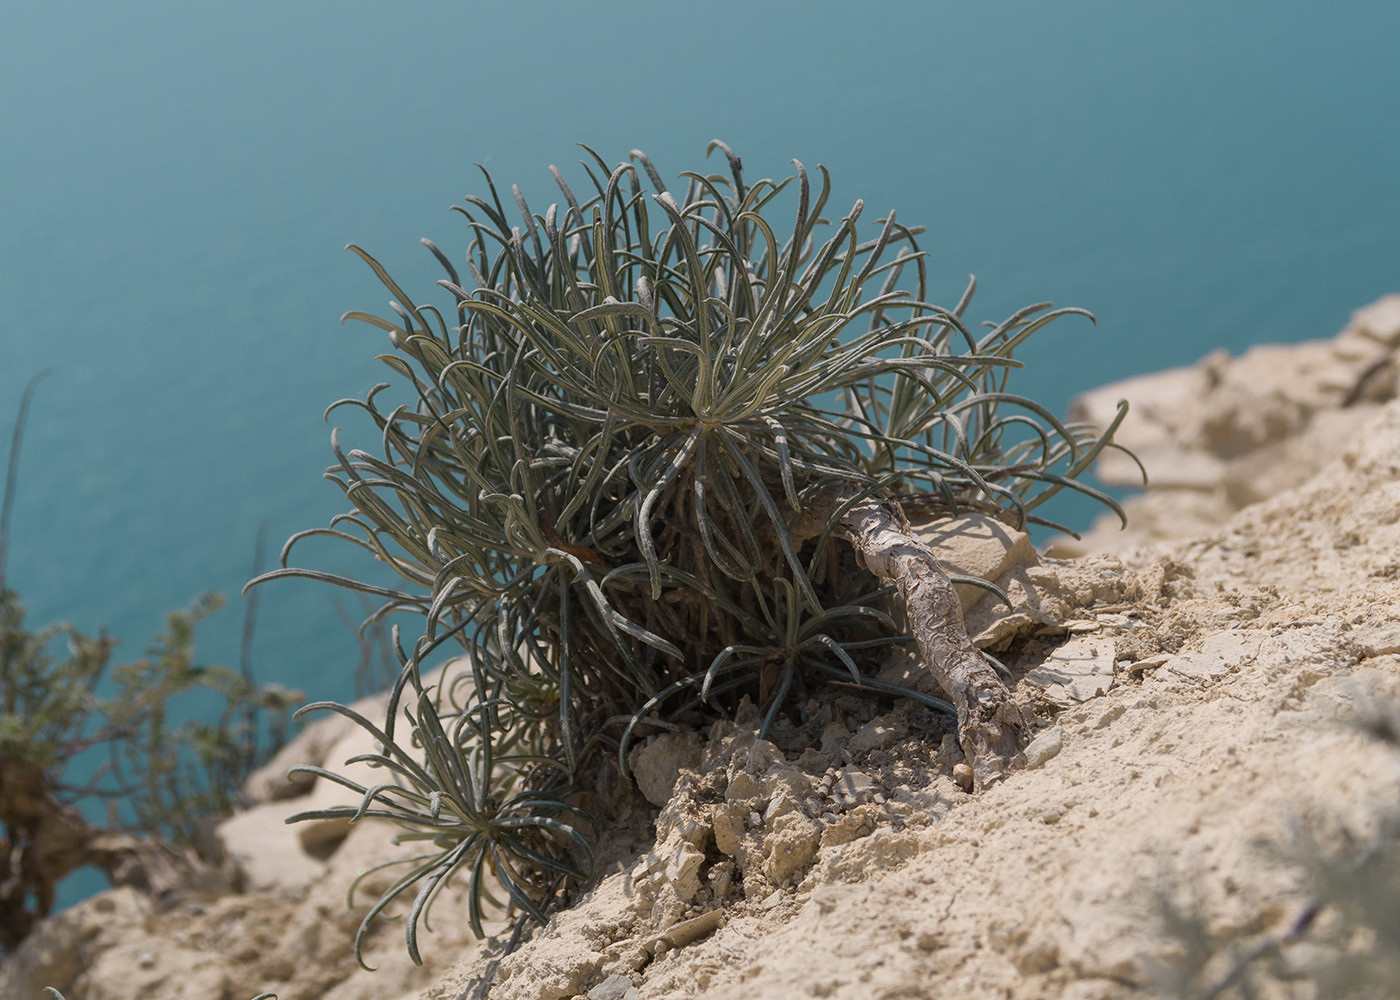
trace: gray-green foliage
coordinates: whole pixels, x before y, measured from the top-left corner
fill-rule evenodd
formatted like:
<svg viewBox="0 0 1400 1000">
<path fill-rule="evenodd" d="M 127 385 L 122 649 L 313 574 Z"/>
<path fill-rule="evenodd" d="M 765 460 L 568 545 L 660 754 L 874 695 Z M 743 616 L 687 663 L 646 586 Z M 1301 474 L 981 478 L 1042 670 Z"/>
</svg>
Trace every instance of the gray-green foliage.
<svg viewBox="0 0 1400 1000">
<path fill-rule="evenodd" d="M 261 757 L 257 729 L 269 720 L 280 727 L 301 696 L 274 685 L 251 687 L 239 672 L 194 661 L 195 625 L 222 603 L 217 594 L 204 594 L 190 608 L 167 616 L 167 629 L 142 658 L 112 666 L 113 641 L 104 634 L 90 636 L 65 623 L 29 631 L 15 591 L 0 592 L 0 854 L 5 886 L 0 893 L 0 944 L 12 948 L 53 904 L 53 886 L 73 869 L 89 862 L 82 841 L 89 831 L 73 808 L 95 800 L 106 800 L 119 829 L 146 834 L 179 845 L 197 844 L 202 823 L 235 810 L 240 784 Z M 181 701 L 204 691 L 221 697 L 225 709 L 218 721 L 170 719 Z M 71 762 L 87 750 L 104 754 L 95 775 L 79 782 L 70 773 Z M 74 841 L 60 851 L 54 824 L 58 818 Z"/>
<path fill-rule="evenodd" d="M 443 271 L 441 307 L 410 296 L 369 253 L 353 246 L 393 296 L 389 314 L 347 313 L 386 332 L 394 352 L 381 357 L 408 393 L 394 398 L 388 383 L 330 408 L 359 407 L 380 430 L 379 453 L 340 450 L 329 473 L 353 505 L 330 526 L 293 536 L 282 558 L 305 536 L 331 536 L 366 551 L 402 578 L 398 589 L 294 567 L 263 575 L 324 579 L 383 599 L 375 617 L 410 611 L 426 619 L 393 695 L 412 707 L 412 735 L 371 727 L 397 780 L 363 792 L 361 810 L 393 817 L 438 845 L 387 896 L 420 884 L 408 927 L 449 872 L 464 866 L 477 881 L 486 863 L 529 913 L 545 905 L 567 868 L 562 854 L 573 833 L 557 823 L 563 803 L 542 793 L 573 781 L 582 760 L 601 747 L 627 750 L 610 717 L 709 705 L 722 709 L 749 694 L 762 704 L 764 733 L 805 726 L 807 695 L 830 678 L 881 691 L 867 670 L 891 643 L 906 641 L 882 606 L 886 593 L 829 534 L 794 542 L 792 528 L 811 492 L 845 484 L 947 512 L 978 506 L 1019 525 L 1064 486 L 1094 494 L 1076 481 L 1113 434 L 1061 423 L 1041 405 L 1006 391 L 1017 347 L 1052 320 L 1084 311 L 1034 304 L 978 332 L 963 321 L 976 283 L 949 309 L 929 302 L 921 231 L 888 215 L 865 225 L 863 203 L 829 222 L 830 179 L 824 167 L 815 191 L 803 166 L 785 181 L 746 181 L 738 158 L 716 141 L 729 166 L 725 174 L 683 173 L 674 193 L 641 152 L 613 168 L 589 149 L 589 195 L 581 200 L 553 167 L 561 201 L 535 215 L 517 187 L 505 202 L 487 174 L 488 196 L 466 198 L 467 253 L 455 261 L 424 239 Z M 450 693 L 424 686 L 419 663 L 449 640 L 468 652 L 475 684 Z"/>
</svg>

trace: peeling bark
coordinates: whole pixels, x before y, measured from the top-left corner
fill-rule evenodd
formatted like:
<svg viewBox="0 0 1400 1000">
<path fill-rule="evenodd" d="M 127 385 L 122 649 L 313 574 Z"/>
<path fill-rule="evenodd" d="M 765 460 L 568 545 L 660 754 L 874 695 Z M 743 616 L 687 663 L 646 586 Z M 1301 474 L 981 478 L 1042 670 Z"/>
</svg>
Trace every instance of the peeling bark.
<svg viewBox="0 0 1400 1000">
<path fill-rule="evenodd" d="M 918 643 L 925 670 L 916 676 L 916 687 L 925 693 L 946 696 L 957 709 L 959 742 L 973 770 L 975 791 L 1004 779 L 1029 739 L 1029 727 L 1006 685 L 968 638 L 957 593 L 928 547 L 913 534 L 901 508 L 892 500 L 868 498 L 858 501 L 840 517 L 835 532 L 851 543 L 864 566 L 883 580 L 896 585 L 904 599 L 910 632 Z M 857 490 L 849 486 L 826 487 L 807 497 L 804 516 L 793 530 L 794 543 L 819 534 Z"/>
</svg>

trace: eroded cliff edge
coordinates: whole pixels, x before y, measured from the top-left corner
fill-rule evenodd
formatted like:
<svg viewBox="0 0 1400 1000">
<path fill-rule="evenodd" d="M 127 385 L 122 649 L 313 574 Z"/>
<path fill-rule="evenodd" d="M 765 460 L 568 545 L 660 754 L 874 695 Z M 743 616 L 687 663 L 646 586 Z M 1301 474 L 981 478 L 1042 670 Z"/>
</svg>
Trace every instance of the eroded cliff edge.
<svg viewBox="0 0 1400 1000">
<path fill-rule="evenodd" d="M 241 895 L 152 901 L 127 890 L 100 895 L 49 922 L 0 971 L 0 995 L 27 997 L 43 984 L 64 988 L 71 1000 L 165 997 L 249 997 L 266 988 L 286 998 L 469 998 L 490 971 L 490 997 L 1104 997 L 1158 995 L 1180 945 L 1162 919 L 1167 903 L 1195 913 L 1215 938 L 1257 941 L 1288 927 L 1308 901 L 1304 873 L 1286 852 L 1298 830 L 1363 840 L 1400 801 L 1400 758 L 1355 721 L 1400 698 L 1400 403 L 1394 400 L 1400 297 L 1369 306 L 1335 341 L 1266 349 L 1104 389 L 1082 401 L 1080 415 L 1093 418 L 1097 398 L 1140 397 L 1125 434 L 1161 485 L 1134 503 L 1134 533 L 1090 536 L 1091 553 L 1070 561 L 1038 557 L 1018 535 L 984 518 L 929 525 L 948 561 L 999 581 L 1017 606 L 1011 614 L 976 592 L 965 593 L 971 630 L 1018 678 L 1017 695 L 1041 728 L 1024 770 L 979 797 L 963 791 L 958 748 L 923 710 L 832 695 L 818 745 L 802 748 L 757 741 L 746 717 L 699 733 L 660 733 L 633 755 L 643 794 L 618 803 L 602 856 L 611 874 L 510 956 L 472 940 L 456 896 L 439 902 L 421 969 L 404 956 L 400 924 L 383 924 L 370 938 L 371 974 L 355 969 L 349 940 L 376 887 L 374 875 L 348 910 L 344 892 L 356 873 L 393 855 L 384 826 L 285 828 L 279 818 L 335 795 L 333 786 L 263 783 L 249 792 L 263 801 L 222 828 L 225 841 L 248 875 Z M 361 751 L 354 734 L 328 723 L 307 731 L 283 761 L 337 762 Z"/>
</svg>

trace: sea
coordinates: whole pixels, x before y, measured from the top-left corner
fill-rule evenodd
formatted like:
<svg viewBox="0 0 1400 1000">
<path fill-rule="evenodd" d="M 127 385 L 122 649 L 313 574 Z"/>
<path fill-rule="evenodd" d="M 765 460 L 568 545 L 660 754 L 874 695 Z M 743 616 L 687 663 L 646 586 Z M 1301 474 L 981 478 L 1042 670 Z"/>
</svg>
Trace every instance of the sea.
<svg viewBox="0 0 1400 1000">
<path fill-rule="evenodd" d="M 644 149 L 664 175 L 725 169 L 705 144 L 719 137 L 742 157 L 749 178 L 787 176 L 792 158 L 831 171 L 836 218 L 862 197 L 868 221 L 894 209 L 905 224 L 925 226 L 932 299 L 952 305 L 972 273 L 981 287 L 968 315 L 993 321 L 1037 300 L 1088 308 L 1098 320 L 1061 319 L 1029 343 L 1011 387 L 1062 413 L 1074 393 L 1134 374 L 1190 363 L 1214 349 L 1332 336 L 1356 308 L 1400 287 L 1400 5 L 1391 0 L 1199 0 L 832 3 L 824 0 L 412 2 L 246 0 L 230 3 L 58 1 L 7 5 L 0 26 L 0 442 L 8 442 L 23 386 L 42 370 L 19 460 L 6 581 L 21 593 L 32 626 L 59 619 L 122 637 L 121 656 L 140 656 L 171 611 L 211 588 L 229 600 L 200 630 L 201 662 L 236 664 L 259 527 L 268 525 L 270 564 L 282 539 L 344 510 L 344 496 L 320 475 L 332 458 L 325 407 L 393 376 L 375 357 L 391 349 L 381 331 L 338 321 L 347 309 L 385 310 L 389 295 L 345 244 L 361 244 L 425 298 L 439 274 L 420 236 L 460 258 L 468 237 L 451 205 L 486 189 L 476 163 L 491 171 L 506 198 L 515 182 L 538 212 L 558 197 L 547 167 L 554 163 L 582 190 L 582 142 L 613 163 Z M 327 585 L 288 580 L 264 589 L 251 656 L 257 676 L 337 700 L 354 696 L 357 603 Z M 363 571 L 344 546 L 309 543 L 298 558 L 332 572 Z M 373 448 L 373 429 L 339 414 L 347 445 Z M 1084 528 L 1096 510 L 1069 501 L 1047 513 Z M 63 888 L 68 902 L 96 887 L 86 875 Z"/>
</svg>

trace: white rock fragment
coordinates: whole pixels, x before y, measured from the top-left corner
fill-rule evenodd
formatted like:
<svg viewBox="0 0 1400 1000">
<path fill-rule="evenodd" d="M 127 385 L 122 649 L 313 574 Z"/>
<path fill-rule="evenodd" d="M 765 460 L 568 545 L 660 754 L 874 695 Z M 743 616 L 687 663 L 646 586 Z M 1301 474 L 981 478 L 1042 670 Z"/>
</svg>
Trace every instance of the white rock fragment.
<svg viewBox="0 0 1400 1000">
<path fill-rule="evenodd" d="M 847 748 L 854 754 L 887 748 L 908 736 L 908 725 L 904 718 L 891 713 L 874 719 L 860 728 L 847 744 Z"/>
<path fill-rule="evenodd" d="M 1064 740 L 1063 726 L 1054 726 L 1035 737 L 1024 751 L 1027 769 L 1032 770 L 1041 766 L 1061 752 Z"/>
<path fill-rule="evenodd" d="M 1026 532 L 1019 531 L 988 515 L 976 512 L 915 526 L 917 536 L 932 549 L 939 564 L 947 573 L 995 582 L 1011 569 L 1038 564 L 1038 558 Z M 968 584 L 956 584 L 956 588 L 965 613 L 985 599 L 996 600 L 987 590 Z"/>
<path fill-rule="evenodd" d="M 875 786 L 874 781 L 869 775 L 855 769 L 845 769 L 832 788 L 832 797 L 848 808 L 862 801 L 870 796 Z"/>
<path fill-rule="evenodd" d="M 680 922 L 667 929 L 665 937 L 673 947 L 681 948 L 709 934 L 723 925 L 723 909 L 717 908 L 692 918 Z"/>
<path fill-rule="evenodd" d="M 1353 313 L 1351 325 L 1363 333 L 1382 343 L 1391 346 L 1400 346 L 1400 295 L 1390 294 Z"/>
<path fill-rule="evenodd" d="M 1159 653 L 1130 663 L 1127 669 L 1129 673 L 1135 674 L 1159 667 L 1173 659 L 1173 654 L 1167 653 Z"/>
<path fill-rule="evenodd" d="M 630 978 L 620 974 L 614 974 L 589 990 L 587 994 L 588 1000 L 629 1000 L 638 996 L 638 992 Z"/>
<path fill-rule="evenodd" d="M 682 769 L 693 769 L 699 764 L 702 752 L 699 733 L 666 733 L 655 736 L 633 749 L 629 756 L 628 765 L 642 794 L 653 805 L 664 806 L 670 798 Z"/>
<path fill-rule="evenodd" d="M 699 871 L 703 863 L 705 855 L 693 845 L 680 839 L 673 848 L 667 858 L 665 868 L 665 877 L 674 889 L 678 897 L 687 901 L 694 898 L 700 888 Z"/>
<path fill-rule="evenodd" d="M 1400 622 L 1388 622 L 1380 624 L 1358 626 L 1347 633 L 1347 639 L 1364 657 L 1369 658 L 1400 652 Z"/>
<path fill-rule="evenodd" d="M 1261 645 L 1270 633 L 1259 629 L 1219 630 L 1208 635 L 1201 641 L 1199 650 L 1185 652 L 1174 657 L 1165 664 L 1166 669 L 1183 677 L 1199 681 L 1217 681 L 1255 658 Z"/>
<path fill-rule="evenodd" d="M 1110 639 L 1087 636 L 1071 639 L 1055 650 L 1045 662 L 1028 673 L 1025 682 L 1042 689 L 1047 699 L 1055 704 L 1065 706 L 1084 702 L 1107 692 L 1112 686 L 1114 675 L 1114 644 Z"/>
</svg>

